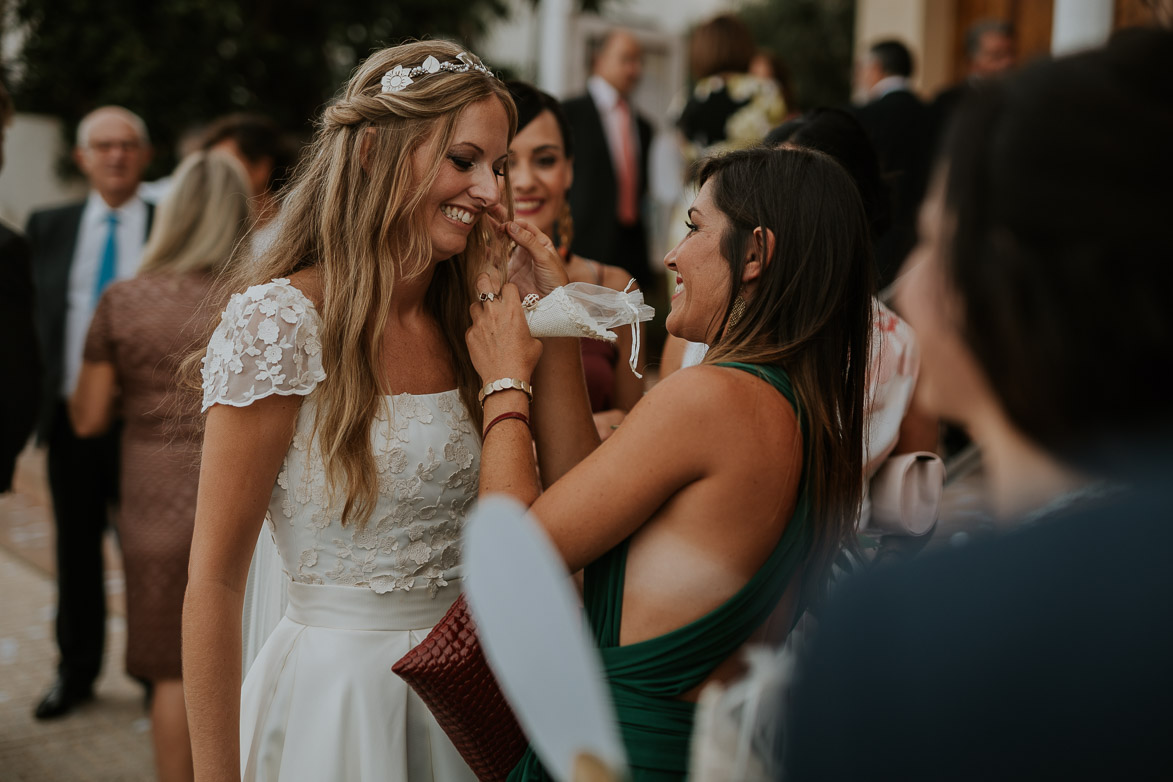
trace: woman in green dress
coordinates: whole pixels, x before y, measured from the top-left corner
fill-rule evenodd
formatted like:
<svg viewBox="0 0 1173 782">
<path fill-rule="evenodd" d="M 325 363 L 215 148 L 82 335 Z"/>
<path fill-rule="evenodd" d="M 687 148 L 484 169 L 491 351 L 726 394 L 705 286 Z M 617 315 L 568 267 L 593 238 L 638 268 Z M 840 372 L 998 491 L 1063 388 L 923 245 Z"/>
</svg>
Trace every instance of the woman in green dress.
<svg viewBox="0 0 1173 782">
<path fill-rule="evenodd" d="M 636 405 L 614 435 L 594 450 L 568 435 L 562 454 L 539 454 L 544 492 L 535 477 L 534 450 L 526 423 L 532 400 L 515 386 L 486 394 L 481 493 L 506 492 L 529 504 L 573 572 L 583 571 L 586 612 L 600 649 L 634 780 L 681 779 L 686 775 L 695 699 L 705 683 L 735 678 L 741 670 L 740 650 L 748 641 L 781 640 L 808 601 L 854 523 L 860 499 L 863 402 L 871 310 L 871 261 L 864 213 L 852 179 L 828 156 L 802 149 L 751 149 L 708 159 L 699 167 L 700 192 L 689 210 L 688 234 L 663 260 L 677 279 L 667 326 L 671 334 L 713 346 L 702 365 L 675 373 L 657 385 Z M 543 347 L 527 333 L 519 290 L 482 275 L 467 344 L 484 384 L 503 379 L 527 380 Z M 513 237 L 533 254 L 539 292 L 558 283 L 556 257 L 517 223 L 508 225 Z M 528 752 L 510 779 L 546 778 L 534 755 Z M 534 415 L 542 416 L 542 388 L 533 389 Z M 587 430 L 583 422 L 567 421 L 567 433 Z"/>
</svg>

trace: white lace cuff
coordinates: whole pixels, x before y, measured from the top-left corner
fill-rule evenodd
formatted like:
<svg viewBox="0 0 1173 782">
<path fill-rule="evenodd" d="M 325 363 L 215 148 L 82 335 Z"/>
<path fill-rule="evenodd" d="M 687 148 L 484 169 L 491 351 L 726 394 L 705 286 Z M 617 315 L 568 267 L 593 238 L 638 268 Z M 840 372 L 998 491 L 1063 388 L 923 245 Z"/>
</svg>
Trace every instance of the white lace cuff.
<svg viewBox="0 0 1173 782">
<path fill-rule="evenodd" d="M 318 334 L 320 322 L 311 302 L 285 279 L 276 279 L 269 283 L 252 287 L 243 293 L 233 295 L 210 341 L 203 363 L 203 401 L 201 411 L 205 411 L 215 403 L 241 407 L 271 395 L 307 395 L 326 377 L 321 360 L 321 345 Z"/>
<path fill-rule="evenodd" d="M 555 289 L 525 312 L 531 335 L 535 337 L 582 337 L 614 342 L 618 337 L 610 328 L 628 325 L 633 329 L 633 342 L 629 363 L 633 373 L 642 378 L 637 369 L 640 338 L 639 322 L 652 320 L 655 310 L 644 302 L 641 290 L 632 290 L 633 278 L 623 292 L 585 282 L 574 282 Z"/>
</svg>

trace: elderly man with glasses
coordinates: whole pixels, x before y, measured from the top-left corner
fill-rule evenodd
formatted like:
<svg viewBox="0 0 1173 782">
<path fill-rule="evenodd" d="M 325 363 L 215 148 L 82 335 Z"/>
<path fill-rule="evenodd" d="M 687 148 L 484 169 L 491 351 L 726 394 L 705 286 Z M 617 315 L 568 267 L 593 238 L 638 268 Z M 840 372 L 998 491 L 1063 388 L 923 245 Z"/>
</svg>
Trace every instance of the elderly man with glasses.
<svg viewBox="0 0 1173 782">
<path fill-rule="evenodd" d="M 41 405 L 37 428 L 39 442 L 48 445 L 48 477 L 55 519 L 58 596 L 56 634 L 60 654 L 57 677 L 34 712 L 38 720 L 60 717 L 90 698 L 102 662 L 106 614 L 101 541 L 117 491 L 117 431 L 91 439 L 78 438 L 70 423 L 65 404 L 78 378 L 87 328 L 101 293 L 111 282 L 135 275 L 154 211 L 137 193 L 151 153 L 146 126 L 138 116 L 123 107 L 105 106 L 92 111 L 79 124 L 74 159 L 91 186 L 86 200 L 32 213 L 26 231 L 31 248 L 37 324 L 44 368 Z"/>
</svg>

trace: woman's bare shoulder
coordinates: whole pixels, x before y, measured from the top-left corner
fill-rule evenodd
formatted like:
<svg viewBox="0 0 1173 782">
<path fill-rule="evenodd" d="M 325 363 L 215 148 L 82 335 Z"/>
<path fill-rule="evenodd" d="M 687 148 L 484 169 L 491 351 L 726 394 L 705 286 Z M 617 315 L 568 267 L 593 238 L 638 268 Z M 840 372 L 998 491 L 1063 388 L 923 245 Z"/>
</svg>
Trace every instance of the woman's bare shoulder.
<svg viewBox="0 0 1173 782">
<path fill-rule="evenodd" d="M 631 274 L 620 267 L 606 264 L 576 255 L 572 255 L 570 259 L 570 266 L 569 271 L 573 282 L 592 282 L 616 290 L 624 290 L 633 278 Z M 638 284 L 634 284 L 633 288 L 638 289 Z"/>
<path fill-rule="evenodd" d="M 627 288 L 628 284 L 632 282 L 633 277 L 628 271 L 617 266 L 605 265 L 601 265 L 601 284 L 606 287 L 621 291 Z M 632 289 L 639 289 L 638 283 L 632 283 Z"/>
<path fill-rule="evenodd" d="M 753 426 L 767 418 L 788 428 L 786 422 L 796 426 L 797 420 L 791 405 L 772 385 L 753 374 L 733 368 L 702 364 L 677 371 L 655 384 L 632 413 L 642 407 L 655 410 L 659 415 L 697 422 L 691 429 L 700 437 L 710 436 L 709 427 L 726 427 L 738 422 Z"/>
<path fill-rule="evenodd" d="M 310 267 L 293 273 L 288 276 L 289 283 L 306 297 L 317 309 L 321 309 L 323 301 L 323 288 L 319 270 L 315 267 Z"/>
<path fill-rule="evenodd" d="M 772 473 L 788 473 L 792 466 L 801 463 L 802 437 L 794 411 L 784 397 L 768 383 L 746 372 L 707 364 L 678 371 L 655 385 L 630 412 L 616 432 L 595 453 L 602 459 L 613 453 L 607 446 L 629 444 L 641 456 L 656 464 L 656 470 L 668 470 L 691 481 L 716 478 L 729 483 L 712 485 L 739 486 L 748 478 L 761 479 L 763 464 Z"/>
<path fill-rule="evenodd" d="M 753 389 L 758 387 L 758 382 L 772 388 L 766 381 L 762 381 L 757 375 L 740 369 L 708 363 L 703 363 L 676 371 L 668 377 L 656 384 L 655 388 L 663 387 L 672 389 L 674 393 L 686 393 L 690 390 L 706 395 L 715 391 L 729 391 L 735 393 L 743 392 L 748 388 Z"/>
</svg>

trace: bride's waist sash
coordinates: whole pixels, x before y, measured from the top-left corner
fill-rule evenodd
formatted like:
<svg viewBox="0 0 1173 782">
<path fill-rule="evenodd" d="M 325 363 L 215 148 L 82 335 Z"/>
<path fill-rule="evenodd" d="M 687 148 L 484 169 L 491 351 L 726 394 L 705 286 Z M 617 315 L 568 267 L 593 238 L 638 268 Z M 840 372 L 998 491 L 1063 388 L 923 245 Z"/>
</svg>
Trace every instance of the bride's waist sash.
<svg viewBox="0 0 1173 782">
<path fill-rule="evenodd" d="M 429 629 L 439 621 L 461 593 L 461 579 L 450 579 L 448 585 L 439 589 L 433 598 L 426 587 L 409 591 L 397 590 L 379 594 L 366 587 L 309 584 L 290 582 L 287 586 L 288 603 L 285 616 L 295 622 L 313 627 L 354 630 L 401 631 Z"/>
</svg>

